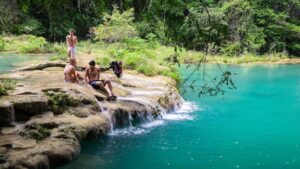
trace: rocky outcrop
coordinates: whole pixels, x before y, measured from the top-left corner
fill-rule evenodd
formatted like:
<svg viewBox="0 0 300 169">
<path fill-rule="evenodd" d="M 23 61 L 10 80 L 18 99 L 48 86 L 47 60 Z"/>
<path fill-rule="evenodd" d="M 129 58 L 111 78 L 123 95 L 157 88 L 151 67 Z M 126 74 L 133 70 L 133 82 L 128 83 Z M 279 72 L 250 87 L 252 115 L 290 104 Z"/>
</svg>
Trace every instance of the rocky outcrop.
<svg viewBox="0 0 300 169">
<path fill-rule="evenodd" d="M 11 103 L 7 101 L 3 101 L 1 102 L 0 103 L 0 124 L 5 125 L 10 124 L 14 119 L 14 111 Z"/>
<path fill-rule="evenodd" d="M 115 127 L 125 127 L 131 124 L 136 124 L 156 118 L 160 118 L 160 114 L 165 113 L 179 106 L 180 102 L 180 97 L 174 87 L 174 82 L 170 79 L 162 76 L 148 77 L 133 72 L 127 73 L 120 79 L 116 78 L 112 72 L 102 73 L 101 76 L 106 79 L 110 79 L 114 87 L 114 90 L 118 97 L 117 101 L 106 101 L 106 95 L 102 91 L 98 91 L 86 84 L 72 84 L 63 82 L 63 77 L 62 68 L 46 68 L 38 66 L 36 67 L 42 70 L 22 69 L 32 71 L 19 71 L 1 76 L 0 78 L 16 79 L 18 84 L 15 90 L 10 92 L 9 96 L 0 97 L 0 168 L 9 168 L 22 169 L 27 168 L 42 169 L 53 168 L 69 162 L 75 159 L 80 153 L 80 141 L 87 139 L 94 139 L 102 136 L 108 133 L 111 129 L 111 124 Z M 168 92 L 166 86 L 170 86 L 169 88 L 173 92 Z"/>
</svg>

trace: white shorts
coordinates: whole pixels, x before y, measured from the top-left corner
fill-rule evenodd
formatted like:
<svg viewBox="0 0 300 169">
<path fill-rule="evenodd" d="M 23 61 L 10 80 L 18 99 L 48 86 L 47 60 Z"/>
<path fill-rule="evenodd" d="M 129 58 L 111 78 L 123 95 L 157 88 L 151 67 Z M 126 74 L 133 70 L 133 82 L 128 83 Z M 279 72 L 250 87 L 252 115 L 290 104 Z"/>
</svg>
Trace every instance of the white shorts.
<svg viewBox="0 0 300 169">
<path fill-rule="evenodd" d="M 74 47 L 68 47 L 68 53 L 72 53 L 71 54 L 72 57 L 76 57 L 76 48 Z"/>
</svg>

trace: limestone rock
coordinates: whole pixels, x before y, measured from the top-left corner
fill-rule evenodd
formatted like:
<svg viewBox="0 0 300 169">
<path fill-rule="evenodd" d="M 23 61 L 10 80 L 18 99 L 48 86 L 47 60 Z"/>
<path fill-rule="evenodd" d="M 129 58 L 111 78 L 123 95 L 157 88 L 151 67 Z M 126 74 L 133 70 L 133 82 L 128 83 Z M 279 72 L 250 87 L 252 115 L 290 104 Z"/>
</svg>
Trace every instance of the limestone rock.
<svg viewBox="0 0 300 169">
<path fill-rule="evenodd" d="M 28 67 L 19 71 L 8 74 L 1 74 L 0 78 L 13 78 L 19 80 L 16 89 L 7 96 L 0 98 L 0 167 L 23 169 L 42 169 L 53 168 L 72 161 L 80 154 L 80 141 L 87 139 L 93 139 L 101 137 L 109 132 L 112 124 L 114 127 L 124 127 L 148 121 L 160 117 L 162 113 L 166 113 L 180 105 L 181 99 L 175 88 L 175 82 L 169 78 L 161 76 L 147 77 L 137 73 L 131 74 L 125 73 L 121 79 L 116 78 L 114 74 L 110 72 L 101 73 L 101 78 L 110 80 L 118 97 L 117 100 L 112 102 L 106 101 L 107 95 L 105 92 L 93 89 L 90 85 L 82 83 L 81 84 L 63 83 L 64 76 L 62 72 L 63 63 L 58 68 L 44 69 L 45 64 Z M 167 93 L 166 86 L 170 86 L 173 92 L 173 94 Z M 160 99 L 165 96 L 165 99 Z"/>
<path fill-rule="evenodd" d="M 4 125 L 9 124 L 13 121 L 14 121 L 14 112 L 13 107 L 11 103 L 7 101 L 0 101 L 0 126 Z"/>
</svg>

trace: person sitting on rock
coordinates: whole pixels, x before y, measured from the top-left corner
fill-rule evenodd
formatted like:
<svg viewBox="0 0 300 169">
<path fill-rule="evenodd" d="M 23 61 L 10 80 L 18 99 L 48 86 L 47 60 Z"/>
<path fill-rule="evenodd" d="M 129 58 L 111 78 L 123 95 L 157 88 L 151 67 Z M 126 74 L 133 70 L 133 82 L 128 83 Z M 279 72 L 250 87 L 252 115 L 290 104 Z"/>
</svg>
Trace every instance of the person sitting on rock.
<svg viewBox="0 0 300 169">
<path fill-rule="evenodd" d="M 111 82 L 108 80 L 99 80 L 100 74 L 100 68 L 96 67 L 96 64 L 94 60 L 92 60 L 89 62 L 89 66 L 86 68 L 85 73 L 85 79 L 86 83 L 89 83 L 93 88 L 98 89 L 104 89 L 108 94 L 108 100 L 115 100 L 116 98 L 116 96 L 114 95 Z"/>
<path fill-rule="evenodd" d="M 76 65 L 77 63 L 75 58 L 71 58 L 70 57 L 69 62 L 66 66 L 64 70 L 64 78 L 65 82 L 75 83 L 79 83 L 79 79 L 83 79 L 80 75 L 76 70 Z"/>
</svg>

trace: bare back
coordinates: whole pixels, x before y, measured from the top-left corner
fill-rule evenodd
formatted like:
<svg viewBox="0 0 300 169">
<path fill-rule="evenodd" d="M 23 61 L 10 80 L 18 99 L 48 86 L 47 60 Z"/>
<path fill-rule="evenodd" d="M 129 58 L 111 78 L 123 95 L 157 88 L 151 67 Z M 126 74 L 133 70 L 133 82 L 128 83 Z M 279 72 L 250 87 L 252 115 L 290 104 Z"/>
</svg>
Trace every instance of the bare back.
<svg viewBox="0 0 300 169">
<path fill-rule="evenodd" d="M 65 80 L 67 82 L 75 83 L 76 81 L 76 70 L 74 66 L 70 64 L 67 64 L 64 70 Z"/>
</svg>

